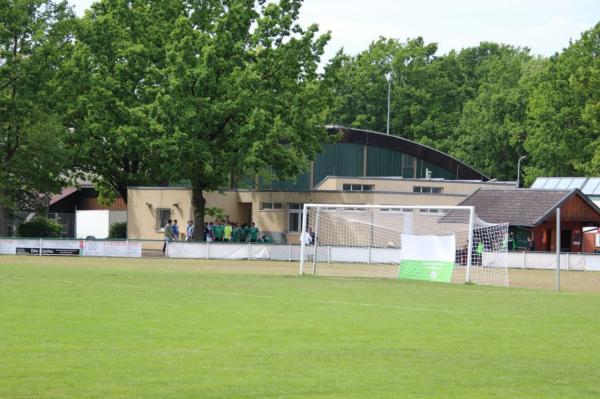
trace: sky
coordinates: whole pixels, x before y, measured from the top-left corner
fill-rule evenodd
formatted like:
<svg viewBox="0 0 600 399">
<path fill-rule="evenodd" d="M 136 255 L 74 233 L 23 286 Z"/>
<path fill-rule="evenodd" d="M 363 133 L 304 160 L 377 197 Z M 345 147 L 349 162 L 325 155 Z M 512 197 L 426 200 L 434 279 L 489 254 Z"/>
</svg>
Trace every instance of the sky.
<svg viewBox="0 0 600 399">
<path fill-rule="evenodd" d="M 591 28 L 600 21 L 600 0 L 395 0 L 305 0 L 301 11 L 300 22 L 304 27 L 316 22 L 323 32 L 331 30 L 332 38 L 327 47 L 324 59 L 329 60 L 342 46 L 346 53 L 354 55 L 368 48 L 369 44 L 380 36 L 402 40 L 422 36 L 426 43 L 438 42 L 438 55 L 444 54 L 453 49 L 475 46 L 482 41 L 492 41 L 530 48 L 533 54 L 548 56 L 560 51 L 569 45 L 570 40 L 577 40 L 582 32 Z M 69 0 L 79 15 L 95 0 Z"/>
</svg>

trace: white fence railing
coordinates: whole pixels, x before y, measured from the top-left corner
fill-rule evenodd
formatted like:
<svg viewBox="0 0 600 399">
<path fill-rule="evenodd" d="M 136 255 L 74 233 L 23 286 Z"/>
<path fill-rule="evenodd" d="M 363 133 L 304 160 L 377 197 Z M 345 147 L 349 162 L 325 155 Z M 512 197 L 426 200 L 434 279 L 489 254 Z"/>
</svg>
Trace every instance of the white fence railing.
<svg viewBox="0 0 600 399">
<path fill-rule="evenodd" d="M 540 252 L 528 252 L 508 252 L 507 260 L 509 268 L 532 269 L 556 269 L 556 253 Z M 562 270 L 585 271 L 600 271 L 600 254 L 566 253 L 560 254 L 560 266 Z"/>
<path fill-rule="evenodd" d="M 67 256 L 113 257 L 141 257 L 151 251 L 150 256 L 161 256 L 162 242 L 156 241 L 132 240 L 34 239 L 18 238 L 1 238 L 0 243 L 0 255 L 26 254 L 40 256 L 62 255 Z M 195 243 L 174 241 L 169 243 L 166 255 L 169 258 L 194 259 L 221 259 L 240 260 L 244 259 L 294 261 L 300 261 L 300 245 L 292 244 L 236 243 Z M 400 262 L 400 250 L 388 248 L 357 248 L 320 246 L 318 256 L 321 261 L 334 262 L 388 263 Z M 510 252 L 501 254 L 506 260 L 508 269 L 556 269 L 556 254 L 544 252 Z M 561 256 L 561 269 L 577 271 L 600 271 L 600 254 L 564 253 Z M 483 265 L 489 263 L 486 258 L 499 256 L 499 253 L 483 253 Z M 306 256 L 310 257 L 314 256 L 314 247 L 306 247 Z"/>
<path fill-rule="evenodd" d="M 33 239 L 9 238 L 7 239 L 0 239 L 0 254 L 26 254 L 42 256 L 56 255 L 71 256 L 123 257 L 142 257 L 142 242 L 130 240 L 118 241 L 114 240 L 82 240 L 78 239 L 68 240 L 38 239 Z"/>
</svg>

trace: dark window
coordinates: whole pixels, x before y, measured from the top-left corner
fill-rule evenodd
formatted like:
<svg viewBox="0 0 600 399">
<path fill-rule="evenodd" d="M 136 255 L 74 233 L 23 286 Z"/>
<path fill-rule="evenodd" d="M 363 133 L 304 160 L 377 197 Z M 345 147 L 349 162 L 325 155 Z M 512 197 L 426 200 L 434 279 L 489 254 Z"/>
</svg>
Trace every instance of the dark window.
<svg viewBox="0 0 600 399">
<path fill-rule="evenodd" d="M 168 221 L 171 217 L 171 209 L 169 208 L 158 208 L 156 213 L 157 217 L 157 223 L 156 227 L 157 229 L 161 229 L 165 227 Z"/>
<path fill-rule="evenodd" d="M 416 193 L 431 193 L 440 194 L 443 192 L 443 188 L 441 187 L 420 186 L 419 186 L 413 186 L 413 192 Z"/>
<path fill-rule="evenodd" d="M 283 204 L 281 203 L 268 203 L 265 202 L 261 203 L 261 210 L 279 210 L 283 209 Z"/>
<path fill-rule="evenodd" d="M 374 189 L 374 185 L 356 184 L 343 184 L 343 191 L 373 191 Z"/>
</svg>

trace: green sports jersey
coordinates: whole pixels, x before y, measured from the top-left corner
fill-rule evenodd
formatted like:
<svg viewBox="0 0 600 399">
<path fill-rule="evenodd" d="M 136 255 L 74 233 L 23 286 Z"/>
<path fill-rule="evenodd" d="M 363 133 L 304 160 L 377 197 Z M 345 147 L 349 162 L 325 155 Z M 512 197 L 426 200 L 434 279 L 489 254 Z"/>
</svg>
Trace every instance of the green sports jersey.
<svg viewBox="0 0 600 399">
<path fill-rule="evenodd" d="M 255 241 L 258 239 L 259 229 L 256 227 L 250 227 L 249 230 L 250 239 Z"/>
<path fill-rule="evenodd" d="M 235 227 L 232 232 L 232 241 L 235 242 L 239 242 L 240 240 L 240 234 L 241 230 L 239 227 Z"/>
<path fill-rule="evenodd" d="M 241 242 L 246 242 L 248 234 L 248 230 L 249 230 L 247 226 L 243 228 L 240 228 L 240 238 Z"/>
<path fill-rule="evenodd" d="M 224 234 L 224 226 L 222 225 L 217 225 L 213 227 L 213 232 L 216 239 L 222 239 Z"/>
<path fill-rule="evenodd" d="M 167 239 L 172 239 L 173 237 L 173 230 L 171 225 L 166 225 L 164 229 L 164 237 Z"/>
</svg>

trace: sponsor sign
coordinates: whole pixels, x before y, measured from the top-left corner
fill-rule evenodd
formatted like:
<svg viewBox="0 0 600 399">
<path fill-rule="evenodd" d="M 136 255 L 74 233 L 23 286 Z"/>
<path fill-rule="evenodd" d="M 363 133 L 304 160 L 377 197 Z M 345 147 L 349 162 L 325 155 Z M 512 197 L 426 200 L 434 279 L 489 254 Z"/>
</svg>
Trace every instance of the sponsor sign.
<svg viewBox="0 0 600 399">
<path fill-rule="evenodd" d="M 141 257 L 142 253 L 142 242 L 114 241 L 103 241 L 87 240 L 84 241 L 83 252 L 84 256 L 113 257 Z"/>
<path fill-rule="evenodd" d="M 78 256 L 80 253 L 80 240 L 41 240 L 41 248 L 40 247 L 40 240 L 32 239 L 16 239 L 16 254 L 25 254 L 40 255 L 40 249 L 41 249 L 42 255 L 65 255 Z"/>
<path fill-rule="evenodd" d="M 434 261 L 404 260 L 406 261 L 401 261 L 400 265 L 399 278 L 404 279 L 410 279 L 437 282 L 451 282 L 454 266 L 454 262 Z"/>
</svg>

